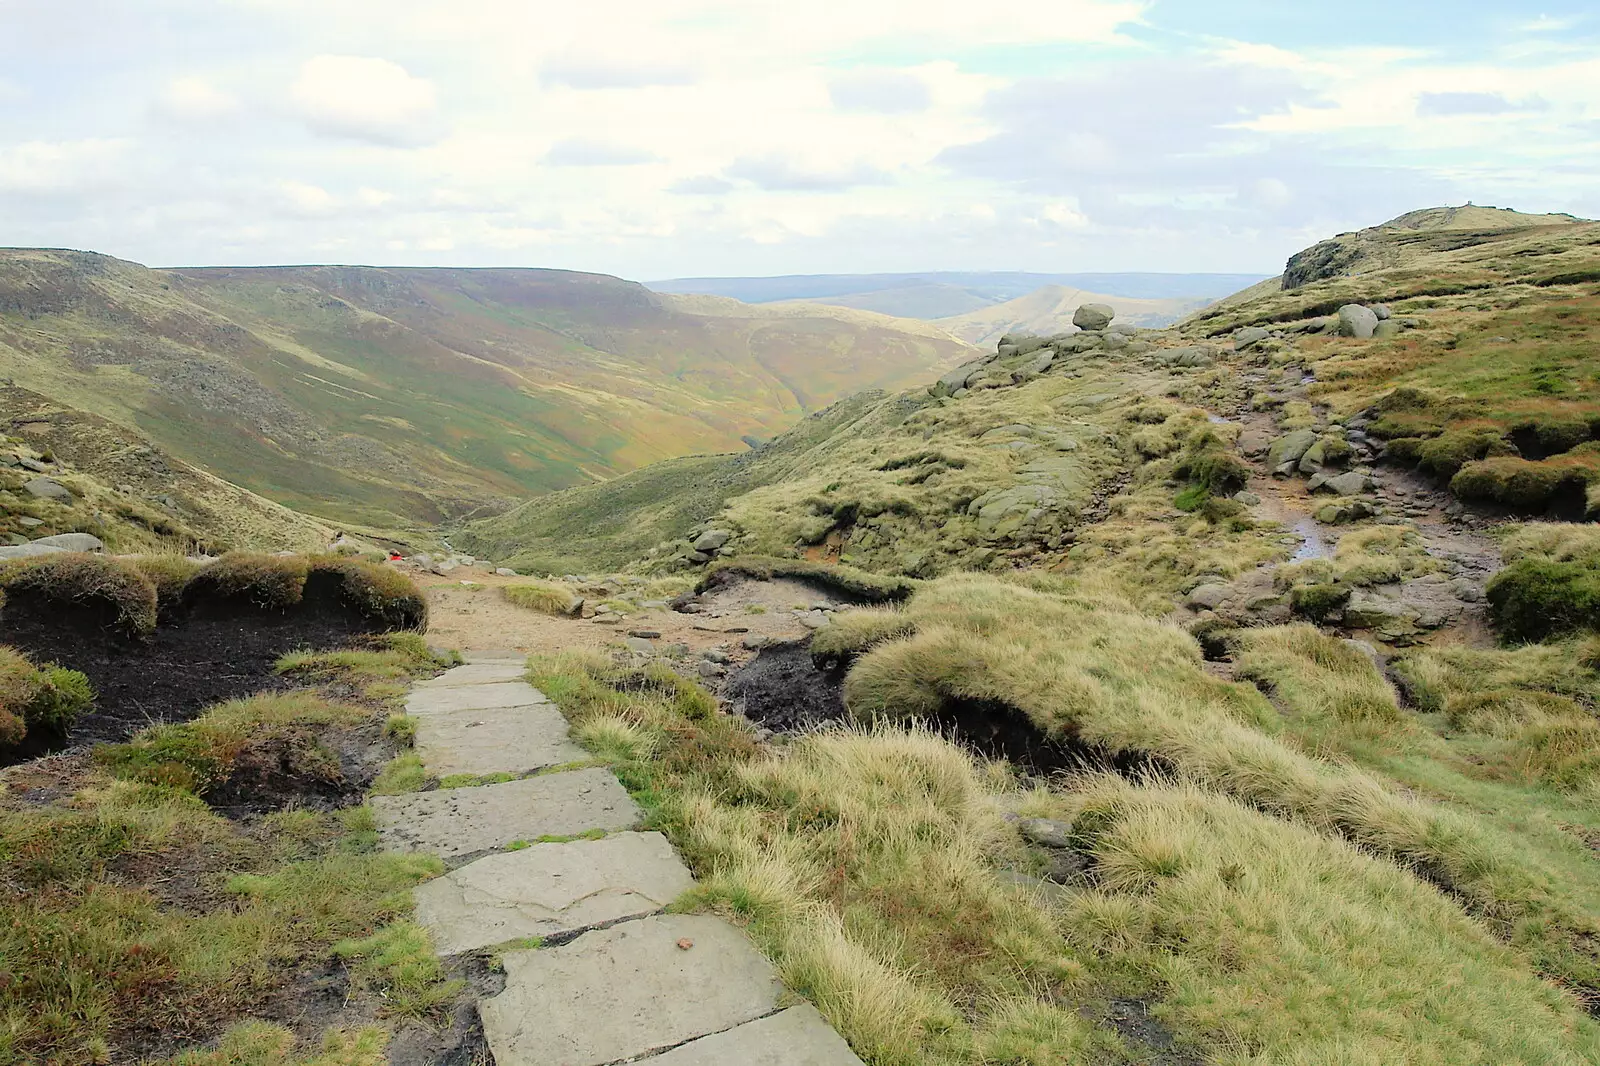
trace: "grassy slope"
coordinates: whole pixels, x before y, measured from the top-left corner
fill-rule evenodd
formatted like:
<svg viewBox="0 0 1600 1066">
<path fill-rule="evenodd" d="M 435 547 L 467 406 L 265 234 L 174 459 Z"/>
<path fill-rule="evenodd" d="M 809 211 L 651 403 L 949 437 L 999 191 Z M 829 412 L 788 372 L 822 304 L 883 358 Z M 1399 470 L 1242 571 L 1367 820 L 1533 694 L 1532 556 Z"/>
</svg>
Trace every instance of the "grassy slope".
<svg viewBox="0 0 1600 1066">
<path fill-rule="evenodd" d="M 511 496 L 560 488 L 688 452 L 728 450 L 744 435 L 770 436 L 810 410 L 856 390 L 925 380 L 967 353 L 960 343 L 931 329 L 903 327 L 881 316 L 683 310 L 635 285 L 604 276 L 537 270 L 420 270 L 325 267 L 157 271 L 86 253 L 17 250 L 0 254 L 0 364 L 20 385 L 142 432 L 181 458 L 298 509 L 379 525 L 430 522 Z"/>
</svg>

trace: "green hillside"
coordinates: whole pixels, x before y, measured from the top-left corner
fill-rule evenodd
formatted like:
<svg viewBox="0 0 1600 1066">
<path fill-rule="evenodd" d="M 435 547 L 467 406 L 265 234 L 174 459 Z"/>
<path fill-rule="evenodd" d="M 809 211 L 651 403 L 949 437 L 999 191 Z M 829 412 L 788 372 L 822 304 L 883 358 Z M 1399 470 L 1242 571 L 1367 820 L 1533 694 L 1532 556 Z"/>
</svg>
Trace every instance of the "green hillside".
<svg viewBox="0 0 1600 1066">
<path fill-rule="evenodd" d="M 612 277 L 551 270 L 390 269 L 339 267 L 153 270 L 91 253 L 38 250 L 0 251 L 0 371 L 30 390 L 140 432 L 173 454 L 273 500 L 340 521 L 388 525 L 437 522 L 508 499 L 608 477 L 674 455 L 738 448 L 742 437 L 770 437 L 812 410 L 862 388 L 899 387 L 930 377 L 970 352 L 937 330 L 857 312 L 816 308 L 804 316 L 743 307 L 681 310 L 676 301 Z"/>
</svg>

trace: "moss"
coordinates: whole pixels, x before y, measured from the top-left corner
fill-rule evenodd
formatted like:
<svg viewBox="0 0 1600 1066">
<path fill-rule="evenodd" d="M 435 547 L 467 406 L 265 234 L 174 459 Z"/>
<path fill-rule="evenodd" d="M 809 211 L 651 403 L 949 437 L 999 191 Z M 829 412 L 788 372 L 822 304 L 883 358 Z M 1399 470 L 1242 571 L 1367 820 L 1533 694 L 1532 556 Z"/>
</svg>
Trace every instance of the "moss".
<svg viewBox="0 0 1600 1066">
<path fill-rule="evenodd" d="M 1438 437 L 1422 441 L 1417 449 L 1416 458 L 1421 469 L 1440 478 L 1448 479 L 1454 476 L 1466 463 L 1490 457 L 1514 455 L 1515 451 L 1503 438 L 1499 430 L 1494 428 L 1474 428 L 1465 430 L 1453 430 Z M 1395 455 L 1392 446 L 1389 455 Z"/>
<path fill-rule="evenodd" d="M 117 626 L 130 635 L 145 636 L 154 630 L 157 619 L 157 591 L 151 581 L 137 570 L 116 560 L 90 554 L 62 553 L 10 562 L 0 568 L 0 589 L 10 596 L 24 595 L 48 603 L 77 606 L 99 606 L 114 609 Z"/>
<path fill-rule="evenodd" d="M 1295 613 L 1319 623 L 1344 607 L 1348 602 L 1352 593 L 1351 587 L 1337 582 L 1318 582 L 1293 585 L 1290 594 L 1290 604 Z"/>
<path fill-rule="evenodd" d="M 1580 563 L 1538 558 L 1522 558 L 1496 574 L 1486 587 L 1491 619 L 1503 638 L 1513 642 L 1539 641 L 1591 629 L 1600 629 L 1600 568 Z"/>
<path fill-rule="evenodd" d="M 1494 503 L 1522 512 L 1535 513 L 1549 509 L 1567 495 L 1582 497 L 1591 482 L 1600 481 L 1600 454 L 1590 443 L 1552 460 L 1534 461 L 1511 457 L 1493 458 L 1466 464 L 1450 481 L 1450 490 L 1463 500 Z"/>
</svg>

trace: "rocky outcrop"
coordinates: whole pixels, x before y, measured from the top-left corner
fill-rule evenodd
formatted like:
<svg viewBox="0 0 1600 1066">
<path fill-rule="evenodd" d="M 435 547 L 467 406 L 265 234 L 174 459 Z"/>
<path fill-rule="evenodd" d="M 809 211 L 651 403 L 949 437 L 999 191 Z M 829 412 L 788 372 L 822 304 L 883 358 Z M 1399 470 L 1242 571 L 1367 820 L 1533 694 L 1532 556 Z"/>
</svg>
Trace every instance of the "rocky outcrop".
<svg viewBox="0 0 1600 1066">
<path fill-rule="evenodd" d="M 1091 303 L 1078 306 L 1073 318 L 1073 324 L 1082 330 L 1102 330 L 1109 326 L 1115 316 L 1113 308 L 1105 304 Z"/>
</svg>

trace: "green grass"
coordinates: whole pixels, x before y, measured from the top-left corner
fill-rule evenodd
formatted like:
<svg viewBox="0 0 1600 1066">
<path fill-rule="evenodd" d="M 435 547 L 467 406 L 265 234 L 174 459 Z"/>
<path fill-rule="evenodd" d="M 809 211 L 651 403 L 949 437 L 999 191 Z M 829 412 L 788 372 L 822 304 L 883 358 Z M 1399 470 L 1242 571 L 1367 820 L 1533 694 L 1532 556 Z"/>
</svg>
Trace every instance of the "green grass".
<svg viewBox="0 0 1600 1066">
<path fill-rule="evenodd" d="M 729 560 L 721 560 L 711 565 L 696 587 L 701 592 L 727 580 L 724 575 L 735 575 L 759 581 L 786 578 L 816 584 L 831 592 L 871 603 L 879 603 L 903 600 L 918 586 L 915 580 L 899 577 L 885 577 L 845 565 L 819 563 L 807 560 L 754 556 L 740 556 Z"/>
<path fill-rule="evenodd" d="M 383 1016 L 439 1020 L 466 985 L 462 979 L 448 979 L 424 929 L 410 921 L 401 921 L 383 927 L 369 937 L 343 941 L 331 947 L 333 957 L 347 961 L 356 986 L 383 998 Z"/>
<path fill-rule="evenodd" d="M 116 625 L 130 635 L 145 636 L 155 629 L 158 593 L 150 580 L 136 570 L 115 560 L 92 554 L 62 553 L 10 561 L 0 567 L 0 591 L 9 598 L 26 598 L 49 610 L 48 605 L 78 606 L 109 611 Z"/>
</svg>

